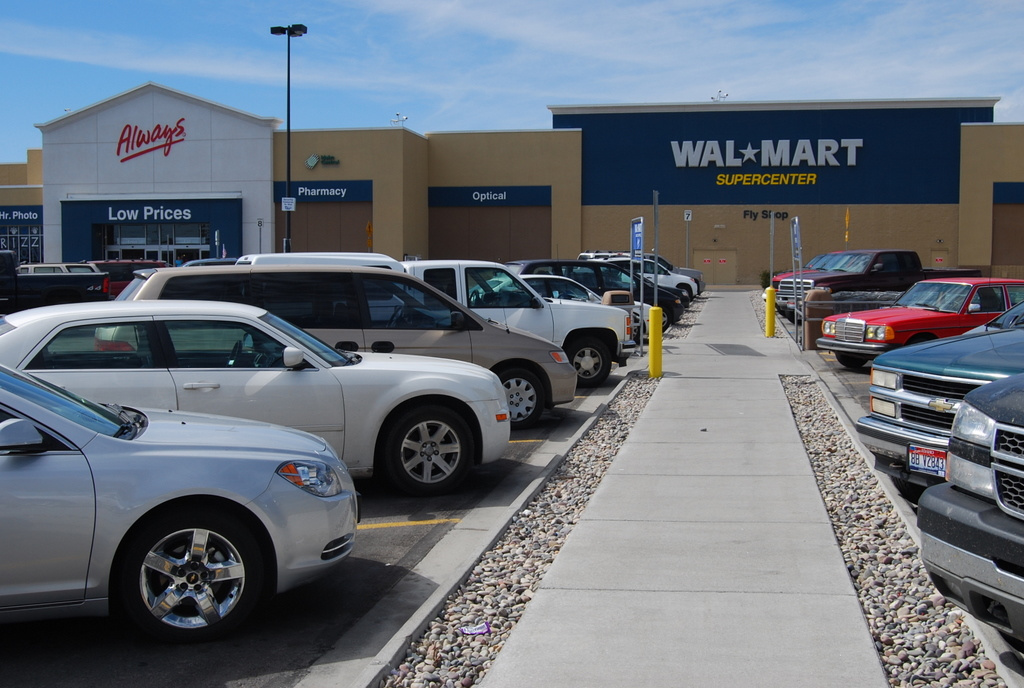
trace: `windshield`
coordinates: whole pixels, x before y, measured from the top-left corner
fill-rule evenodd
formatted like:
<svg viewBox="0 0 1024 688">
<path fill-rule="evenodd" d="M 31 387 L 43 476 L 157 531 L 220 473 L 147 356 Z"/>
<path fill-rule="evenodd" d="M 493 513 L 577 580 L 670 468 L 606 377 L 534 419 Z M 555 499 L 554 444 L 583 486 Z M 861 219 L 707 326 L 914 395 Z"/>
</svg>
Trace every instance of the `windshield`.
<svg viewBox="0 0 1024 688">
<path fill-rule="evenodd" d="M 288 335 L 298 342 L 310 352 L 326 361 L 331 367 L 339 367 L 351 365 L 360 361 L 361 357 L 357 354 L 341 351 L 332 347 L 328 344 L 279 317 L 267 312 L 260 319 Z"/>
<path fill-rule="evenodd" d="M 817 270 L 823 271 L 832 269 L 832 265 L 840 261 L 844 256 L 843 254 L 833 253 L 818 255 L 807 263 L 807 267 Z"/>
<path fill-rule="evenodd" d="M 116 410 L 102 406 L 35 377 L 0 366 L 0 388 L 63 417 L 72 422 L 101 434 L 113 437 L 122 433 L 123 420 Z"/>
<path fill-rule="evenodd" d="M 946 312 L 959 312 L 971 291 L 971 285 L 948 283 L 932 283 L 920 282 L 914 285 L 892 304 L 897 307 L 907 307 L 922 308 Z"/>
<path fill-rule="evenodd" d="M 872 254 L 860 253 L 856 254 L 841 254 L 833 263 L 827 264 L 827 267 L 818 267 L 817 270 L 826 270 L 840 272 L 864 272 L 867 268 L 869 263 L 872 258 Z"/>
<path fill-rule="evenodd" d="M 1009 309 L 995 318 L 986 325 L 986 329 L 1003 329 L 1011 327 L 1024 327 L 1024 301 Z"/>
</svg>

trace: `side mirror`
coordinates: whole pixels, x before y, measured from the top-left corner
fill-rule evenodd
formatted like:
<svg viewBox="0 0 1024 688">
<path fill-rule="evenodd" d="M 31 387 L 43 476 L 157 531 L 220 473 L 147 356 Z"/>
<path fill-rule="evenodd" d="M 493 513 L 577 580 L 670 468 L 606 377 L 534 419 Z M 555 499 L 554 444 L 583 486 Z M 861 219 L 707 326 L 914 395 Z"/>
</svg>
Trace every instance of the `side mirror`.
<svg viewBox="0 0 1024 688">
<path fill-rule="evenodd" d="M 981 305 L 978 303 L 971 303 L 968 307 L 968 313 L 976 313 L 981 311 Z"/>
<path fill-rule="evenodd" d="M 13 452 L 26 451 L 34 449 L 41 450 L 44 442 L 43 437 L 34 424 L 26 420 L 17 418 L 11 418 L 0 423 L 0 451 L 6 451 Z"/>
<path fill-rule="evenodd" d="M 465 315 L 462 311 L 456 310 L 452 310 L 450 314 L 451 324 L 452 328 L 460 330 L 465 329 L 466 323 Z"/>
<path fill-rule="evenodd" d="M 300 349 L 289 346 L 285 346 L 282 352 L 282 363 L 287 368 L 299 368 L 304 362 L 304 354 Z"/>
</svg>

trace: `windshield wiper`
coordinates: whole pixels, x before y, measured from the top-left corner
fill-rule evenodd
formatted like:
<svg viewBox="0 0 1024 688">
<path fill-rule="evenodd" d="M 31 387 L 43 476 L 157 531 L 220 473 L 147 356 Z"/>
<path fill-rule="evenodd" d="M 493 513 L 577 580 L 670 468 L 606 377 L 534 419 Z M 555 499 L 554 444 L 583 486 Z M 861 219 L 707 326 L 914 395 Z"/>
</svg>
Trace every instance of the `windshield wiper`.
<svg viewBox="0 0 1024 688">
<path fill-rule="evenodd" d="M 110 403 L 104 403 L 103 405 L 115 412 L 121 422 L 120 426 L 113 436 L 117 438 L 127 437 L 135 435 L 141 426 L 142 419 L 142 415 L 138 413 L 131 413 L 118 404 Z"/>
</svg>

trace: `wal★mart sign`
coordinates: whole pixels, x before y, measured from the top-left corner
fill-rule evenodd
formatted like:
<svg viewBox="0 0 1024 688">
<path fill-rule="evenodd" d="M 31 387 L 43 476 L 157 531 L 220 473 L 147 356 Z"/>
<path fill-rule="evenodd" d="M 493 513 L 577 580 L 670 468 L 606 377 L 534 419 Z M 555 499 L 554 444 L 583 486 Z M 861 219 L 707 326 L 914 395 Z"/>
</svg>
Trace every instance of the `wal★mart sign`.
<svg viewBox="0 0 1024 688">
<path fill-rule="evenodd" d="M 763 167 L 793 167 L 803 165 L 814 167 L 824 167 L 857 166 L 857 151 L 865 145 L 862 138 L 830 139 L 798 139 L 794 146 L 791 140 L 762 140 L 759 147 L 754 147 L 751 142 L 747 142 L 745 148 L 737 149 L 735 140 L 726 140 L 724 148 L 719 141 L 670 141 L 676 167 L 682 168 L 695 167 L 742 167 L 744 163 L 750 161 Z"/>
</svg>

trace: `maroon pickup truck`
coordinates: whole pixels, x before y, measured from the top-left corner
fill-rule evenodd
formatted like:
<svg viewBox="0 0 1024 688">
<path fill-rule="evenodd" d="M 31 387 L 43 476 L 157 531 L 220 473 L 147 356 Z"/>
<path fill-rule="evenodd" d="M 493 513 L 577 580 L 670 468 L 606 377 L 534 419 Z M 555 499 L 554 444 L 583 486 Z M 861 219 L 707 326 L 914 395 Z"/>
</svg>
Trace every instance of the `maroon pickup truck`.
<svg viewBox="0 0 1024 688">
<path fill-rule="evenodd" d="M 841 292 L 902 292 L 924 279 L 981 277 L 981 270 L 963 268 L 943 269 L 923 268 L 918 253 L 910 250 L 864 250 L 845 251 L 833 254 L 827 270 L 802 271 L 802 284 L 797 284 L 797 274 L 779 280 L 776 296 L 776 309 L 788 317 L 793 311 L 798 287 L 805 292 L 811 289 L 824 289 L 834 294 Z"/>
</svg>

